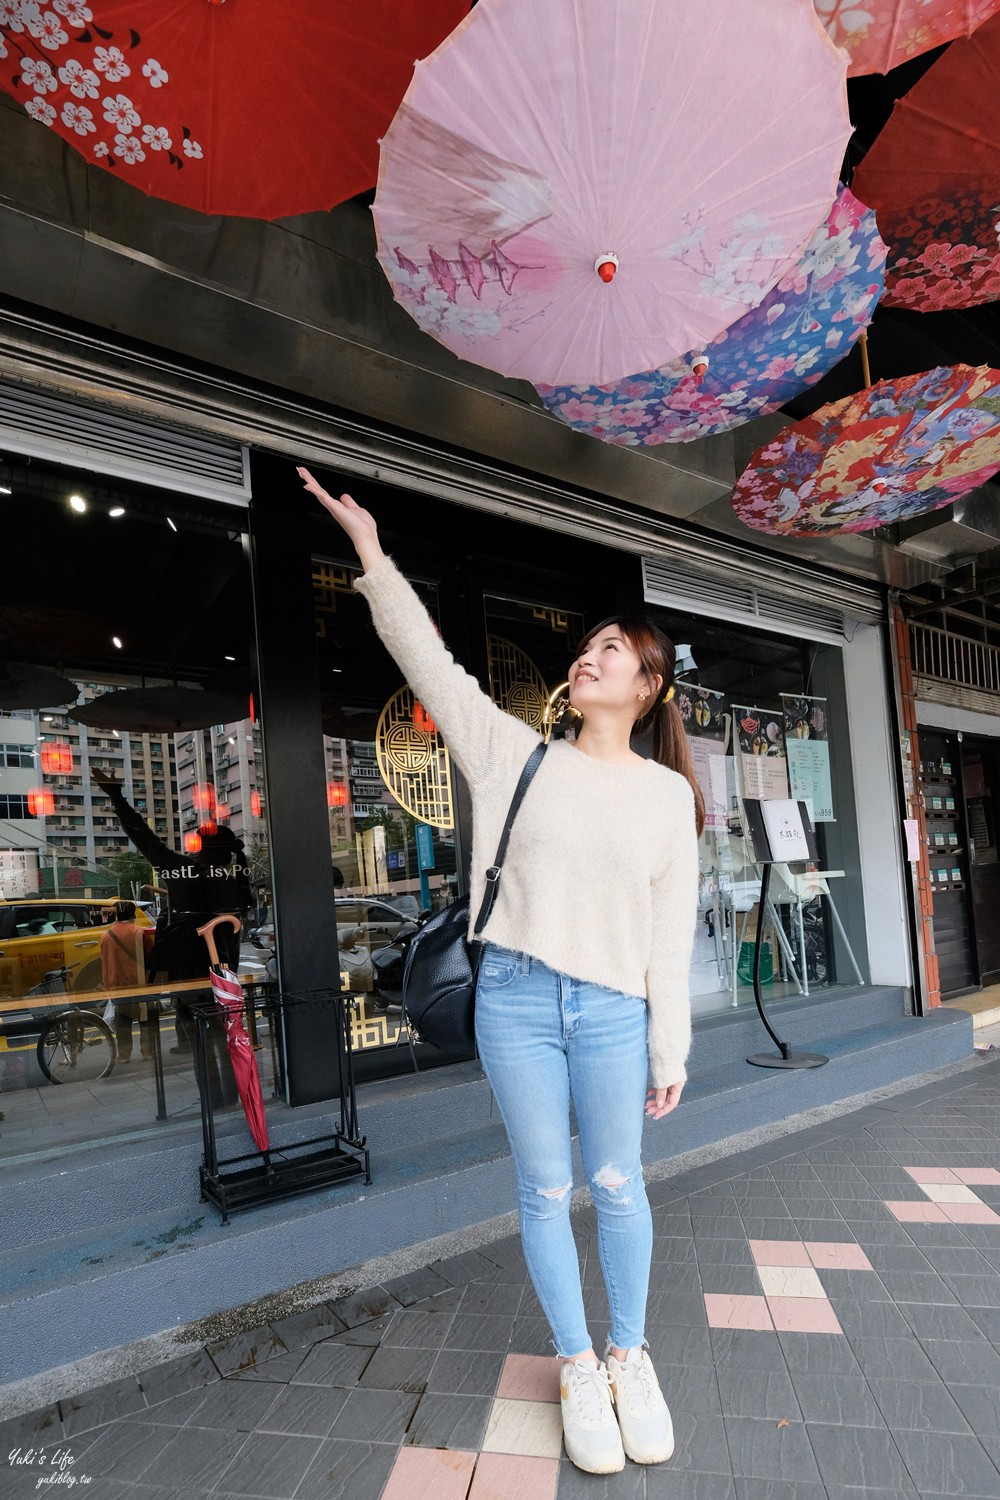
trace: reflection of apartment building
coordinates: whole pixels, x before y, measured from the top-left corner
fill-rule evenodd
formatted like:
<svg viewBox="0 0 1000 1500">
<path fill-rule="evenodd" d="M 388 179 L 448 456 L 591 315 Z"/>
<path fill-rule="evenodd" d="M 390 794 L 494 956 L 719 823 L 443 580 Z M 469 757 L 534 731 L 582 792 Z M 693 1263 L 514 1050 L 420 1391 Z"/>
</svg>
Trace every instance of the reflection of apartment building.
<svg viewBox="0 0 1000 1500">
<path fill-rule="evenodd" d="M 179 838 L 172 743 L 167 734 L 141 734 L 85 727 L 72 720 L 65 709 L 0 714 L 0 846 L 36 851 L 42 870 L 98 869 L 112 855 L 126 852 L 131 847 L 105 795 L 92 780 L 95 768 L 113 772 L 121 783 L 126 797 L 162 839 L 173 845 Z M 53 772 L 46 768 L 43 746 L 54 743 L 68 747 L 66 763 Z M 80 702 L 91 702 L 106 692 L 108 684 L 82 683 Z M 32 814 L 30 800 L 39 791 L 48 795 L 42 811 Z"/>
<path fill-rule="evenodd" d="M 260 729 L 248 719 L 238 723 L 218 724 L 202 730 L 179 733 L 173 736 L 177 770 L 178 807 L 184 833 L 195 830 L 206 818 L 205 810 L 196 806 L 196 788 L 208 784 L 214 789 L 217 821 L 225 823 L 245 842 L 249 836 L 265 834 Z"/>
<path fill-rule="evenodd" d="M 377 808 L 391 802 L 377 765 L 375 744 L 371 742 L 355 741 L 348 741 L 349 757 L 348 776 L 351 802 L 355 818 L 364 818 Z"/>
</svg>

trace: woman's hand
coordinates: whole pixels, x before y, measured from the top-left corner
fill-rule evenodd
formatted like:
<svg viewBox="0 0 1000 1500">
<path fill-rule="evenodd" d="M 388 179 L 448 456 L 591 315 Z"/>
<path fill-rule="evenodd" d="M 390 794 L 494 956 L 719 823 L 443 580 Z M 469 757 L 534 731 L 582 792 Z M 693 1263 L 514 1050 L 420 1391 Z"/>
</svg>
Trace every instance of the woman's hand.
<svg viewBox="0 0 1000 1500">
<path fill-rule="evenodd" d="M 684 1083 L 675 1083 L 665 1088 L 647 1090 L 645 1112 L 649 1117 L 659 1120 L 672 1111 L 680 1101 Z"/>
<path fill-rule="evenodd" d="M 95 766 L 92 770 L 93 780 L 104 790 L 108 792 L 114 789 L 120 790 L 120 785 L 114 773 Z"/>
<path fill-rule="evenodd" d="M 297 467 L 297 472 L 302 479 L 307 491 L 315 495 L 322 505 L 347 534 L 352 542 L 365 571 L 369 569 L 384 555 L 378 537 L 376 522 L 371 514 L 358 505 L 346 492 L 337 499 L 326 492 L 306 467 Z"/>
</svg>

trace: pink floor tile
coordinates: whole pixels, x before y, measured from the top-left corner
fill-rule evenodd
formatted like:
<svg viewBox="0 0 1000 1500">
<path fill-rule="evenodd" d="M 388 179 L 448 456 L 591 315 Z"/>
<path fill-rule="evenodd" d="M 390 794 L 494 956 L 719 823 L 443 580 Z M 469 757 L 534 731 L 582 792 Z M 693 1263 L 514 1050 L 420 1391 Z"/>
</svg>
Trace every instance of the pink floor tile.
<svg viewBox="0 0 1000 1500">
<path fill-rule="evenodd" d="M 833 1242 L 806 1242 L 805 1246 L 814 1267 L 828 1269 L 863 1270 L 868 1271 L 873 1269 L 869 1259 L 859 1245 Z"/>
<path fill-rule="evenodd" d="M 479 1458 L 468 1500 L 555 1500 L 559 1471 L 559 1459 L 492 1453 L 482 1453 Z"/>
<path fill-rule="evenodd" d="M 893 1215 L 901 1222 L 942 1223 L 950 1222 L 943 1211 L 942 1205 L 929 1202 L 886 1201 L 886 1205 Z"/>
<path fill-rule="evenodd" d="M 783 1297 L 769 1297 L 767 1303 L 776 1331 L 839 1334 L 843 1332 L 832 1306 L 828 1300 L 811 1298 Z"/>
<path fill-rule="evenodd" d="M 465 1500 L 476 1462 L 477 1454 L 471 1452 L 404 1447 L 399 1452 L 382 1495 L 382 1500 Z"/>
<path fill-rule="evenodd" d="M 802 1267 L 809 1267 L 811 1263 L 805 1248 L 800 1240 L 781 1241 L 765 1240 L 750 1240 L 749 1244 L 756 1266 L 772 1266 L 789 1268 Z"/>
<path fill-rule="evenodd" d="M 941 1184 L 957 1182 L 961 1180 L 952 1169 L 932 1166 L 926 1167 L 918 1167 L 906 1166 L 905 1170 L 915 1182 L 920 1183 Z"/>
<path fill-rule="evenodd" d="M 735 1328 L 762 1331 L 772 1331 L 772 1323 L 767 1308 L 767 1301 L 763 1296 L 705 1293 L 704 1297 L 709 1326 L 720 1328 Z"/>
<path fill-rule="evenodd" d="M 968 1185 L 1000 1185 L 1000 1171 L 989 1168 L 970 1168 L 966 1169 L 954 1169 L 955 1176 L 962 1183 Z"/>
<path fill-rule="evenodd" d="M 938 1205 L 943 1211 L 947 1219 L 952 1223 L 989 1224 L 1000 1224 L 1000 1216 L 990 1207 L 984 1203 L 971 1204 L 967 1203 L 944 1203 Z"/>
<path fill-rule="evenodd" d="M 506 1358 L 501 1374 L 497 1392 L 498 1397 L 514 1399 L 556 1402 L 560 1401 L 558 1361 L 553 1357 L 509 1354 Z"/>
</svg>

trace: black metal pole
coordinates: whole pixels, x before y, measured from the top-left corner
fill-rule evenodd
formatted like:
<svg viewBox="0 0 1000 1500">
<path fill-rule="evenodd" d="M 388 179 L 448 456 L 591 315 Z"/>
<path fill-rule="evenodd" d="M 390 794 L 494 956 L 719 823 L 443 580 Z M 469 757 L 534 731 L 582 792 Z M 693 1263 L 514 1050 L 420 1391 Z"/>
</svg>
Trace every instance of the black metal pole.
<svg viewBox="0 0 1000 1500">
<path fill-rule="evenodd" d="M 763 1006 L 761 992 L 760 971 L 762 940 L 771 873 L 771 863 L 763 863 L 753 957 L 753 989 L 755 1002 L 761 1021 L 778 1050 L 778 1055 L 768 1053 L 754 1054 L 747 1058 L 748 1063 L 764 1067 L 793 1069 L 818 1067 L 830 1061 L 826 1056 L 817 1053 L 793 1052 L 789 1044 L 781 1040 L 769 1022 Z"/>
</svg>

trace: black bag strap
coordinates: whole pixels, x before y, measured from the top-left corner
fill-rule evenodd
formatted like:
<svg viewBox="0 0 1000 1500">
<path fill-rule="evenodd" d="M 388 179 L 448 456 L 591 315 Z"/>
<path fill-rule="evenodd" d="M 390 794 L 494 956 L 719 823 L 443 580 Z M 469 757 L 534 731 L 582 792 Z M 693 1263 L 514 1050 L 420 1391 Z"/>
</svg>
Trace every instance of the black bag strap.
<svg viewBox="0 0 1000 1500">
<path fill-rule="evenodd" d="M 474 928 L 474 936 L 478 937 L 490 917 L 498 892 L 500 877 L 510 835 L 516 816 L 529 785 L 539 767 L 548 747 L 545 742 L 540 742 L 533 750 L 522 770 L 512 798 L 500 839 L 494 863 L 486 870 L 484 898 Z"/>
</svg>

